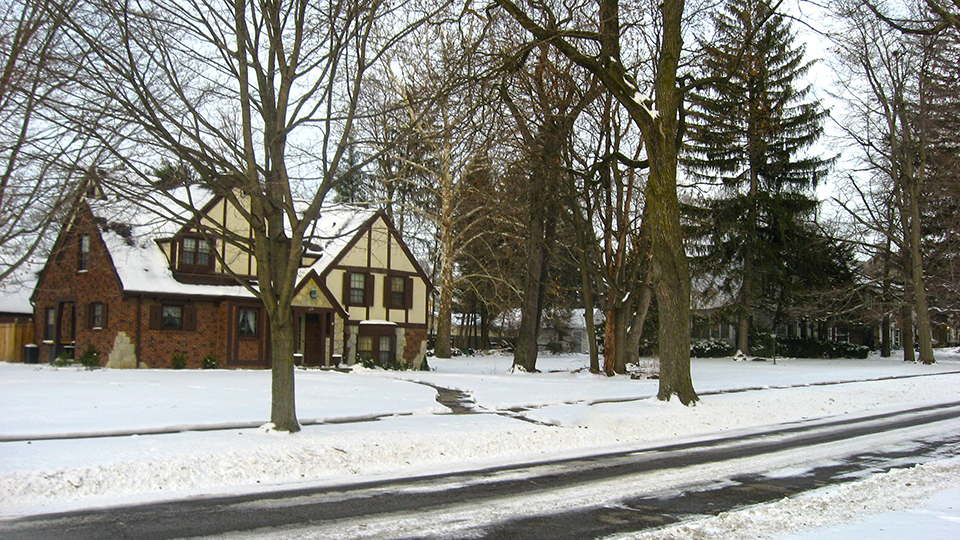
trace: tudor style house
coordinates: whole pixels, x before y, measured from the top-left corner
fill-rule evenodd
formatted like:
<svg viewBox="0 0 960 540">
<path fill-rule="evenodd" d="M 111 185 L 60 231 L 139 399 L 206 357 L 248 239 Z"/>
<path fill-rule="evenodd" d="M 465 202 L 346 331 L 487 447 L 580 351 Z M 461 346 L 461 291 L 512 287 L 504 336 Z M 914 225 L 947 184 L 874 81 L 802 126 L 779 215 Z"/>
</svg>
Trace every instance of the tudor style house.
<svg viewBox="0 0 960 540">
<path fill-rule="evenodd" d="M 199 367 L 205 361 L 229 368 L 269 368 L 270 334 L 263 305 L 256 296 L 256 258 L 223 239 L 228 234 L 249 238 L 250 229 L 230 201 L 195 186 L 164 193 L 188 204 L 157 203 L 152 206 L 141 201 L 135 206 L 101 196 L 82 201 L 64 228 L 42 272 L 32 298 L 41 363 L 64 355 L 77 357 L 89 350 L 97 352 L 102 366 L 169 368 L 175 356 L 186 359 L 186 367 Z M 432 284 L 384 212 L 339 204 L 323 210 L 304 249 L 294 302 L 296 362 L 306 366 L 331 366 L 367 358 L 377 363 L 404 362 L 419 366 L 425 357 L 427 332 L 427 300 Z M 225 232 L 219 235 L 202 234 L 197 222 Z"/>
</svg>

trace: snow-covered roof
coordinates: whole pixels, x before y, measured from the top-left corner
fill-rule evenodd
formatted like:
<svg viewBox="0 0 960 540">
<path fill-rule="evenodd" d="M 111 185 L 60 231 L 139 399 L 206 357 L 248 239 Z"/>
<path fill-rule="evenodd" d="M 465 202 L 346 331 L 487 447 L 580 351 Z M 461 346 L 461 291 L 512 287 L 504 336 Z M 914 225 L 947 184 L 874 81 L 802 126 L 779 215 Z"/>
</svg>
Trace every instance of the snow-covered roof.
<svg viewBox="0 0 960 540">
<path fill-rule="evenodd" d="M 33 314 L 33 307 L 30 301 L 31 296 L 35 287 L 35 279 L 31 282 L 27 282 L 17 279 L 8 279 L 0 283 L 0 313 L 29 314 Z"/>
<path fill-rule="evenodd" d="M 174 237 L 192 217 L 193 208 L 202 209 L 216 199 L 216 195 L 201 186 L 192 186 L 146 195 L 134 202 L 117 197 L 89 200 L 88 204 L 98 222 L 102 237 L 112 259 L 124 291 L 135 292 L 221 297 L 253 297 L 251 292 L 240 284 L 220 285 L 183 283 L 175 279 L 168 260 L 157 241 Z M 312 269 L 321 273 L 349 242 L 360 227 L 375 214 L 375 210 L 343 205 L 332 205 L 323 208 L 320 217 L 308 234 L 307 254 L 318 258 L 315 264 L 300 271 L 300 280 Z M 306 202 L 297 202 L 296 209 L 302 212 L 309 206 Z"/>
<path fill-rule="evenodd" d="M 156 190 L 138 193 L 136 197 L 109 195 L 103 198 L 88 199 L 87 203 L 96 218 L 108 226 L 122 224 L 130 227 L 134 236 L 149 237 L 153 239 L 173 237 L 193 215 L 193 209 L 202 209 L 217 196 L 202 186 L 195 185 L 167 190 Z"/>
<path fill-rule="evenodd" d="M 377 212 L 373 209 L 347 205 L 338 204 L 322 207 L 319 218 L 305 240 L 309 243 L 307 255 L 319 257 L 315 263 L 300 270 L 300 280 L 311 271 L 315 271 L 318 275 L 322 274 L 337 257 L 348 245 L 362 226 L 370 220 Z"/>
<path fill-rule="evenodd" d="M 131 292 L 178 294 L 200 296 L 229 297 L 252 297 L 253 293 L 239 285 L 206 285 L 182 283 L 174 278 L 169 262 L 157 243 L 151 237 L 134 235 L 129 238 L 124 237 L 111 230 L 103 230 L 102 236 L 113 261 L 124 291 Z"/>
</svg>

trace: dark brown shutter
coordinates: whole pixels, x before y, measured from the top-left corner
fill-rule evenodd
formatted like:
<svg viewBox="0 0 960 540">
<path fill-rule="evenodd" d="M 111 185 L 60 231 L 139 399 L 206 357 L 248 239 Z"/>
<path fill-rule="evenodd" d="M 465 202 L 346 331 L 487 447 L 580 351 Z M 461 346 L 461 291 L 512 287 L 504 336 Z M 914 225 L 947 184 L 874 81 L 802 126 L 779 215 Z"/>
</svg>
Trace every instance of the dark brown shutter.
<svg viewBox="0 0 960 540">
<path fill-rule="evenodd" d="M 373 306 L 374 291 L 375 281 L 373 274 L 368 273 L 365 277 L 366 277 L 365 291 L 365 306 Z"/>
<path fill-rule="evenodd" d="M 158 305 L 153 305 L 155 306 L 150 306 L 150 321 L 149 326 L 151 330 L 161 330 L 161 320 L 162 306 Z"/>
<path fill-rule="evenodd" d="M 405 309 L 409 310 L 413 308 L 414 284 L 412 277 L 406 277 L 404 283 L 404 297 Z"/>
<path fill-rule="evenodd" d="M 344 306 L 350 305 L 350 281 L 351 273 L 346 270 L 343 274 L 343 290 L 342 301 Z"/>
<path fill-rule="evenodd" d="M 102 303 L 102 315 L 101 328 L 107 328 L 109 323 L 108 316 L 108 303 Z"/>
<path fill-rule="evenodd" d="M 86 316 L 85 327 L 89 329 L 94 328 L 94 309 L 95 303 L 89 303 Z"/>
<path fill-rule="evenodd" d="M 392 302 L 391 287 L 392 283 L 392 279 L 390 275 L 385 275 L 383 282 L 383 292 L 382 305 L 387 308 L 393 308 Z"/>
<path fill-rule="evenodd" d="M 187 305 L 183 307 L 183 330 L 188 331 L 196 331 L 197 327 L 197 308 L 193 305 Z"/>
</svg>

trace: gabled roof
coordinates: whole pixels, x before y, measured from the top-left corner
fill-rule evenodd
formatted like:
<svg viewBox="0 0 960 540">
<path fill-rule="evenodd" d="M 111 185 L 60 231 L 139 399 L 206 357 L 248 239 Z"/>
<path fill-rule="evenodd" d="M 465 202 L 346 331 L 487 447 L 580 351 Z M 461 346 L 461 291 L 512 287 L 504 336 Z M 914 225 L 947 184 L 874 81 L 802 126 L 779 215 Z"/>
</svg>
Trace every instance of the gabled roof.
<svg viewBox="0 0 960 540">
<path fill-rule="evenodd" d="M 317 261 L 308 267 L 301 269 L 297 280 L 302 280 L 308 273 L 312 271 L 321 276 L 353 243 L 361 231 L 365 230 L 370 222 L 378 216 L 379 212 L 373 209 L 350 205 L 334 204 L 322 208 L 320 217 L 304 240 L 308 243 L 306 255 L 318 257 Z"/>
</svg>

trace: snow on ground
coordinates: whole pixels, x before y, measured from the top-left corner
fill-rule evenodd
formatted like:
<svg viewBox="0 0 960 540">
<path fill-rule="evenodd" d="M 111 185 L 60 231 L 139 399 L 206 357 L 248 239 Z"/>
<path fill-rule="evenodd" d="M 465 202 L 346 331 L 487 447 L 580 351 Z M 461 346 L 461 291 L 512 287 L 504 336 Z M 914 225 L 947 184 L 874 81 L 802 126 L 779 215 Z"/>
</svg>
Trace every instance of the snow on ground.
<svg viewBox="0 0 960 540">
<path fill-rule="evenodd" d="M 305 429 L 294 436 L 257 428 L 269 416 L 269 371 L 86 370 L 0 363 L 0 464 L 0 516 L 16 516 L 79 508 L 303 485 L 335 484 L 363 479 L 408 476 L 648 446 L 800 420 L 864 414 L 960 399 L 960 350 L 938 350 L 938 365 L 924 366 L 894 359 L 840 360 L 783 359 L 773 362 L 735 362 L 730 359 L 694 359 L 691 373 L 702 401 L 693 408 L 656 401 L 657 381 L 591 375 L 584 356 L 545 357 L 538 362 L 542 374 L 510 373 L 511 357 L 480 356 L 430 361 L 431 372 L 392 372 L 358 369 L 352 373 L 312 370 L 297 370 L 297 411 Z M 929 539 L 960 537 L 960 511 L 942 506 L 955 500 L 960 480 L 960 462 L 946 460 L 867 479 L 657 532 L 662 538 L 737 537 L 732 531 L 757 528 L 756 537 L 775 537 L 812 527 L 848 523 L 857 516 L 887 512 L 896 523 L 920 515 L 939 515 L 951 532 L 949 536 L 923 535 Z M 429 384 L 468 392 L 479 414 L 453 415 L 435 400 L 436 392 Z M 147 435 L 138 433 L 210 428 L 223 429 Z M 789 523 L 764 530 L 757 523 Z M 902 474 L 915 474 L 918 479 L 905 481 Z"/>
</svg>

